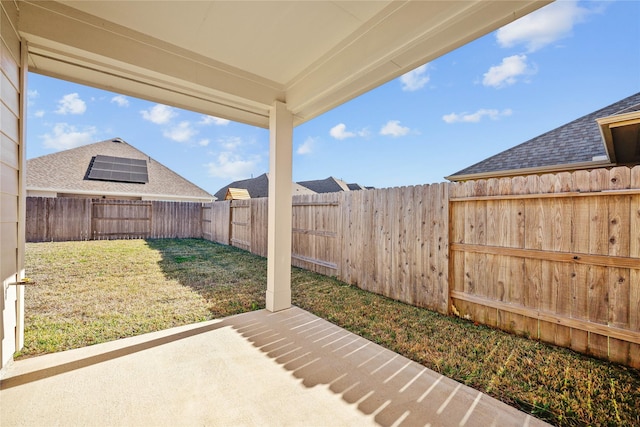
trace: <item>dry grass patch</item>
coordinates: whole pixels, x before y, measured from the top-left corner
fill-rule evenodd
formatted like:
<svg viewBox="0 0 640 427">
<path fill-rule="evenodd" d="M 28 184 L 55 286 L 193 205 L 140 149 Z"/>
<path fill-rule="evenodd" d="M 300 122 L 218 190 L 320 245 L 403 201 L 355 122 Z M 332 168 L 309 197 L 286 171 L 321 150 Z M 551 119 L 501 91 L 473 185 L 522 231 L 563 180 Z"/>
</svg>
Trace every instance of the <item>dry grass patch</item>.
<svg viewBox="0 0 640 427">
<path fill-rule="evenodd" d="M 266 260 L 243 251 L 201 240 L 188 239 L 178 240 L 143 240 L 27 244 L 27 272 L 38 284 L 28 288 L 26 300 L 26 346 L 21 355 L 26 356 L 78 347 L 198 321 L 263 308 L 266 285 Z M 640 371 L 580 355 L 568 350 L 514 336 L 456 318 L 444 316 L 369 293 L 327 277 L 293 268 L 292 287 L 294 304 L 349 330 L 399 353 L 449 377 L 489 394 L 511 405 L 557 425 L 640 425 Z"/>
</svg>

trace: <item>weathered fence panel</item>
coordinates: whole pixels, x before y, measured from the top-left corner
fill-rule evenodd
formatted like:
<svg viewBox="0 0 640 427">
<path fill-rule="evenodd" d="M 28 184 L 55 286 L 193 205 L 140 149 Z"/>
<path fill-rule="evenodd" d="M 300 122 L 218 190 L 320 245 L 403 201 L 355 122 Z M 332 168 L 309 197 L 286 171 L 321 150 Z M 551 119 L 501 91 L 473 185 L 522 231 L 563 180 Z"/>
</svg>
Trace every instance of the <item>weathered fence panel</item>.
<svg viewBox="0 0 640 427">
<path fill-rule="evenodd" d="M 230 209 L 231 201 L 220 201 L 204 205 L 203 214 L 203 238 L 223 244 L 228 245 L 230 244 Z M 208 233 L 204 230 L 209 229 Z"/>
<path fill-rule="evenodd" d="M 364 289 L 412 304 L 444 313 L 448 311 L 449 289 L 448 285 L 449 267 L 448 258 L 449 246 L 448 187 L 445 183 L 431 185 L 350 192 L 342 194 L 341 226 L 338 230 L 338 238 L 341 242 L 342 257 L 339 269 L 339 278 L 348 283 L 356 285 Z"/>
<path fill-rule="evenodd" d="M 80 198 L 58 198 L 28 197 L 26 205 L 26 242 L 85 240 L 91 239 L 91 200 Z"/>
<path fill-rule="evenodd" d="M 203 203 L 202 206 L 201 218 L 202 238 L 206 240 L 213 241 L 213 203 Z"/>
<path fill-rule="evenodd" d="M 251 228 L 251 252 L 260 256 L 267 257 L 268 247 L 268 198 L 251 199 L 251 213 L 250 213 L 252 221 Z"/>
<path fill-rule="evenodd" d="M 203 210 L 200 203 L 186 202 L 145 201 L 77 198 L 54 198 L 28 197 L 26 212 L 26 241 L 31 242 L 106 239 L 154 238 L 201 238 L 203 234 L 202 227 L 203 221 L 201 217 Z"/>
<path fill-rule="evenodd" d="M 231 245 L 248 251 L 252 253 L 252 243 L 251 239 L 252 235 L 251 200 L 235 200 L 231 201 L 230 210 L 230 225 L 231 223 L 230 241 Z"/>
<path fill-rule="evenodd" d="M 152 223 L 151 238 L 191 238 L 195 237 L 200 238 L 203 234 L 203 221 L 202 217 L 203 209 L 202 204 L 198 203 L 190 203 L 163 201 L 154 201 L 152 207 Z"/>
<path fill-rule="evenodd" d="M 610 170 L 603 169 L 496 180 L 469 182 L 451 186 L 451 253 L 452 261 L 451 298 L 453 310 L 460 315 L 475 321 L 633 366 L 640 366 L 640 249 L 640 168 L 617 167 Z"/>
<path fill-rule="evenodd" d="M 292 265 L 323 274 L 329 276 L 337 276 L 341 256 L 339 238 L 339 231 L 340 193 L 330 193 L 326 194 L 298 195 L 293 197 L 292 208 Z"/>
<path fill-rule="evenodd" d="M 91 225 L 91 238 L 95 240 L 104 240 L 134 238 L 147 238 L 151 237 L 152 227 L 152 215 L 153 207 L 151 202 L 145 201 L 111 200 L 96 199 L 92 200 Z"/>
</svg>

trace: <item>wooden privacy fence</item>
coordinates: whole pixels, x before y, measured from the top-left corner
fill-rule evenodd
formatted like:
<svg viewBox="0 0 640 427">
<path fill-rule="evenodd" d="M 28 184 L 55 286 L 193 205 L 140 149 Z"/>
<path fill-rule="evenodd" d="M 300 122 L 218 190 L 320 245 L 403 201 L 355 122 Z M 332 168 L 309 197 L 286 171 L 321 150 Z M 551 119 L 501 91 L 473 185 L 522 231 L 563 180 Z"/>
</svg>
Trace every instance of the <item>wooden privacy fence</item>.
<svg viewBox="0 0 640 427">
<path fill-rule="evenodd" d="M 450 297 L 457 313 L 472 320 L 636 367 L 640 366 L 640 167 L 607 169 L 548 175 L 486 180 L 451 186 L 451 268 Z"/>
<path fill-rule="evenodd" d="M 640 368 L 640 166 L 554 174 L 315 195 L 295 196 L 293 200 L 292 264 L 337 278 L 366 290 L 446 314 L 452 313 L 471 320 L 632 366 Z M 211 240 L 244 248 L 266 257 L 268 198 L 212 203 Z"/>
<path fill-rule="evenodd" d="M 338 234 L 342 251 L 342 259 L 338 277 L 349 284 L 402 301 L 446 314 L 448 310 L 448 183 L 344 193 L 341 226 Z"/>
<path fill-rule="evenodd" d="M 56 198 L 28 197 L 26 211 L 26 242 L 85 240 L 143 238 L 202 238 L 203 211 L 201 203 L 185 202 L 143 201 L 77 198 Z"/>
<path fill-rule="evenodd" d="M 294 196 L 292 212 L 292 264 L 296 266 L 331 276 L 336 276 L 341 254 L 338 236 L 340 209 L 340 193 Z M 215 202 L 203 206 L 203 238 L 244 249 L 261 256 L 267 257 L 268 229 L 268 198 Z"/>
<path fill-rule="evenodd" d="M 485 324 L 640 368 L 640 166 L 532 176 L 337 193 L 294 196 L 292 204 L 292 264 L 401 301 L 447 314 L 451 313 Z M 217 202 L 203 205 L 196 203 L 27 198 L 27 241 L 39 241 L 134 237 L 196 237 L 233 245 L 266 257 L 268 198 Z"/>
<path fill-rule="evenodd" d="M 363 289 L 443 313 L 448 313 L 448 183 L 421 186 L 337 193 L 293 196 L 292 205 L 292 265 L 338 278 Z M 262 256 L 267 256 L 267 216 L 268 198 L 219 202 L 206 206 L 206 224 L 211 230 L 202 229 L 205 236 L 217 236 L 211 240 L 245 249 Z"/>
</svg>

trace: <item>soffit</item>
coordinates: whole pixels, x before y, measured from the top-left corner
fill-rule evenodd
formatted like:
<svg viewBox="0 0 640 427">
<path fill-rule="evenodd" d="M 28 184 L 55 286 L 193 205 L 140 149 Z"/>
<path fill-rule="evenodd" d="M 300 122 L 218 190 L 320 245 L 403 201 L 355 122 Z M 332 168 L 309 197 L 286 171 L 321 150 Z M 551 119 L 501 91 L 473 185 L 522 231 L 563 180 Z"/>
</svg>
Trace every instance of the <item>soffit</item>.
<svg viewBox="0 0 640 427">
<path fill-rule="evenodd" d="M 30 70 L 37 72 L 267 128 L 269 107 L 277 100 L 285 102 L 294 115 L 294 124 L 300 124 L 375 87 L 549 3 L 545 0 L 510 1 L 486 0 L 482 1 L 111 1 L 20 1 L 19 30 L 28 44 Z"/>
<path fill-rule="evenodd" d="M 630 111 L 630 112 L 597 119 L 607 154 L 613 163 L 622 164 L 640 164 L 640 111 Z M 639 107 L 635 106 L 636 110 Z"/>
</svg>

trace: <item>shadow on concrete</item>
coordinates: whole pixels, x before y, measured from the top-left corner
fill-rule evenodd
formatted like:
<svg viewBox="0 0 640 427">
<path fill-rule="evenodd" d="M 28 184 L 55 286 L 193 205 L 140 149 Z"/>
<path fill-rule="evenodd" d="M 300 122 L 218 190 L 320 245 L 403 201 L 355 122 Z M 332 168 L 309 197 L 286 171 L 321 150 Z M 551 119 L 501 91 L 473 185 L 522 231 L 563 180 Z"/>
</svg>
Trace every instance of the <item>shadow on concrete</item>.
<svg viewBox="0 0 640 427">
<path fill-rule="evenodd" d="M 454 381 L 426 368 L 421 365 L 300 309 L 294 307 L 279 313 L 255 312 L 232 318 L 232 326 L 245 338 L 301 381 L 307 388 L 326 384 L 331 391 L 341 396 L 344 401 L 355 405 L 364 414 L 373 416 L 377 424 L 385 426 L 399 425 L 484 426 L 546 425 L 545 423 L 482 393 Z"/>
<path fill-rule="evenodd" d="M 475 390 L 456 382 L 299 308 L 294 307 L 277 313 L 259 310 L 201 324 L 190 325 L 89 347 L 17 361 L 0 383 L 2 424 L 13 425 L 210 425 L 363 425 L 373 423 L 385 426 L 535 426 L 545 423 Z"/>
<path fill-rule="evenodd" d="M 221 322 L 217 324 L 210 324 L 170 335 L 150 340 L 85 357 L 35 370 L 29 371 L 25 373 L 0 380 L 0 390 L 3 390 L 52 377 L 58 375 L 85 368 L 111 360 L 123 357 L 160 346 L 173 342 L 195 336 L 218 329 L 224 326 Z"/>
</svg>

